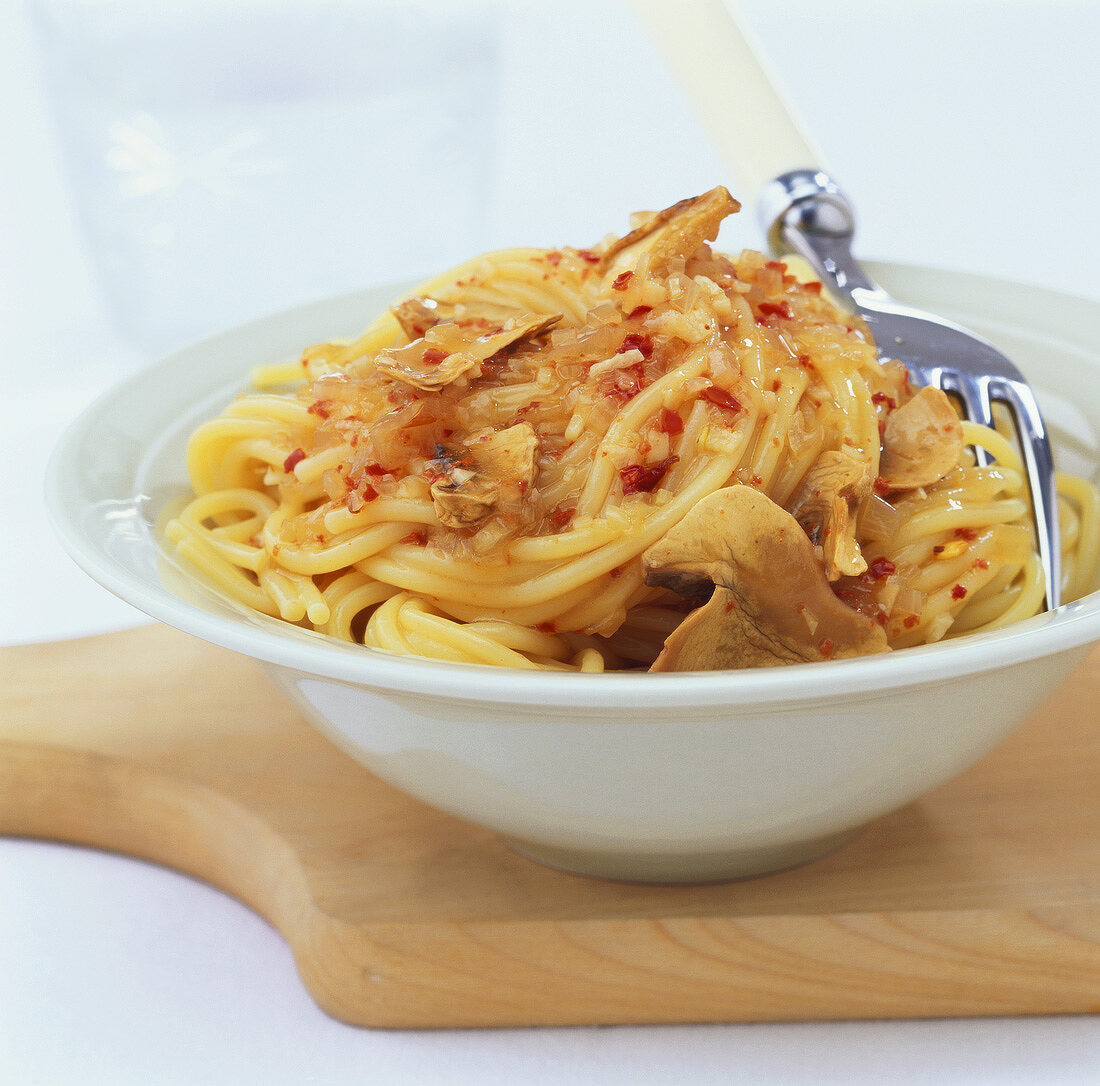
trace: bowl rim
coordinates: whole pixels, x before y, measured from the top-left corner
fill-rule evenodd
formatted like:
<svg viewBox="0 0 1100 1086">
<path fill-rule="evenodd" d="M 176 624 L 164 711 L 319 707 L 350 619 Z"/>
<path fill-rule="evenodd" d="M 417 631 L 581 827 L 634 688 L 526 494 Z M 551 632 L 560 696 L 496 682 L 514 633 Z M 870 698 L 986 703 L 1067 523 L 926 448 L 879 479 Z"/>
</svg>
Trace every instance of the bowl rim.
<svg viewBox="0 0 1100 1086">
<path fill-rule="evenodd" d="M 45 474 L 46 508 L 52 527 L 71 558 L 99 584 L 153 618 L 263 663 L 374 690 L 469 702 L 613 709 L 640 697 L 656 708 L 770 705 L 777 709 L 839 697 L 887 697 L 902 689 L 1016 666 L 1100 640 L 1100 592 L 1002 629 L 876 656 L 755 670 L 652 674 L 644 672 L 577 673 L 515 670 L 487 665 L 452 663 L 396 654 L 339 641 L 265 616 L 230 617 L 213 613 L 148 581 L 98 548 L 83 527 L 84 516 L 93 512 L 94 501 L 72 488 L 73 468 L 85 456 L 101 424 L 121 398 L 132 397 L 163 374 L 186 367 L 189 359 L 217 351 L 231 340 L 247 339 L 277 322 L 314 318 L 336 307 L 397 296 L 416 282 L 353 291 L 284 309 L 201 339 L 124 378 L 96 398 L 67 428 L 49 458 Z M 1011 297 L 1025 291 L 1033 306 L 1038 295 L 1061 306 L 1071 303 L 1080 319 L 1100 325 L 1100 303 L 1007 280 L 913 265 L 867 262 L 876 278 L 913 278 Z M 225 368 L 226 385 L 245 374 Z"/>
</svg>

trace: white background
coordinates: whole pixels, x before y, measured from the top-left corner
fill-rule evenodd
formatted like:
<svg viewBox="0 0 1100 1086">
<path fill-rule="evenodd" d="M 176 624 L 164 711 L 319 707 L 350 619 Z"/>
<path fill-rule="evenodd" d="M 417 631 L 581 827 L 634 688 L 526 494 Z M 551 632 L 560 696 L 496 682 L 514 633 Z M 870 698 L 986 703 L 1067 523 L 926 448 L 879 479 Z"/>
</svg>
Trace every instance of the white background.
<svg viewBox="0 0 1100 1086">
<path fill-rule="evenodd" d="M 433 271 L 487 247 L 591 243 L 624 227 L 629 210 L 658 207 L 725 181 L 748 204 L 623 2 L 327 3 L 0 1 L 0 461 L 8 466 L 0 544 L 0 644 L 78 636 L 144 621 L 85 578 L 53 543 L 40 501 L 42 465 L 62 428 L 93 396 L 143 364 L 196 336 L 294 302 Z M 1100 1073 L 1100 1022 L 1092 1018 L 397 1033 L 350 1028 L 326 1018 L 303 992 L 284 942 L 265 922 L 217 890 L 143 863 L 64 846 L 0 839 L 0 1083 L 588 1082 L 1041 1083 L 1096 1082 Z M 751 0 L 744 8 L 816 142 L 860 209 L 859 250 L 866 256 L 1012 278 L 1100 300 L 1094 268 L 1100 241 L 1097 207 L 1100 8 L 1093 3 L 962 0 L 905 4 Z M 762 244 L 749 214 L 722 231 L 726 249 Z"/>
</svg>

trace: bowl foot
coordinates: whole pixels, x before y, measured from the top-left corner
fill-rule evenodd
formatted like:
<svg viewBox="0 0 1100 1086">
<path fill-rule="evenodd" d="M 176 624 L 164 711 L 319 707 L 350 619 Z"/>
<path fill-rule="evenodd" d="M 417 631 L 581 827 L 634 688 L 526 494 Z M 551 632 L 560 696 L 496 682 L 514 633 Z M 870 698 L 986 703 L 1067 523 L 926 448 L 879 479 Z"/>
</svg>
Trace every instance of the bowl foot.
<svg viewBox="0 0 1100 1086">
<path fill-rule="evenodd" d="M 830 853 L 850 840 L 858 830 L 850 829 L 836 834 L 775 846 L 705 852 L 636 852 L 563 848 L 543 843 L 503 838 L 511 848 L 524 857 L 564 872 L 620 881 L 647 883 L 702 883 L 728 881 L 773 873 L 813 861 Z"/>
</svg>

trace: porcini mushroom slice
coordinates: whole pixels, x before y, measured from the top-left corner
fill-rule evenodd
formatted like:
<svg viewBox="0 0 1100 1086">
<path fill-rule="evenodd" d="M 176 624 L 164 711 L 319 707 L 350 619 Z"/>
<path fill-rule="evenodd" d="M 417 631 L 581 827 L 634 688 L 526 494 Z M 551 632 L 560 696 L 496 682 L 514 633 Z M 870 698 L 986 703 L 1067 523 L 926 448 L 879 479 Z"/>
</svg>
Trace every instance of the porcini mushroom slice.
<svg viewBox="0 0 1100 1086">
<path fill-rule="evenodd" d="M 843 575 L 857 576 L 868 568 L 854 533 L 854 513 L 871 489 L 871 469 L 867 460 L 846 450 L 829 450 L 821 454 L 811 468 L 788 508 L 808 536 L 812 544 L 821 546 L 827 580 L 834 581 Z"/>
<path fill-rule="evenodd" d="M 522 307 L 483 299 L 470 299 L 453 286 L 443 286 L 432 295 L 411 296 L 391 306 L 391 312 L 409 341 L 423 337 L 430 328 L 442 323 L 460 321 L 462 325 L 474 330 L 471 335 L 501 328 L 508 319 L 527 316 Z"/>
<path fill-rule="evenodd" d="M 754 488 L 737 485 L 713 493 L 696 505 L 668 534 L 642 554 L 647 583 L 684 592 L 714 584 L 711 600 L 689 615 L 668 638 L 651 671 L 711 670 L 771 666 L 888 652 L 885 632 L 879 624 L 845 605 L 833 593 L 807 536 L 792 516 Z"/>
<path fill-rule="evenodd" d="M 887 415 L 883 438 L 879 475 L 891 489 L 898 490 L 927 486 L 939 480 L 958 464 L 963 444 L 961 423 L 947 395 L 940 389 L 925 386 L 910 400 Z"/>
<path fill-rule="evenodd" d="M 443 451 L 434 463 L 437 469 L 444 469 L 443 476 L 431 485 L 431 495 L 440 523 L 455 528 L 471 528 L 481 523 L 504 502 L 522 500 L 533 484 L 536 472 L 537 437 L 529 423 L 521 422 L 500 431 L 487 430 L 471 436 L 460 448 Z"/>
<path fill-rule="evenodd" d="M 375 367 L 398 380 L 426 391 L 437 391 L 483 363 L 499 352 L 522 341 L 542 334 L 561 320 L 562 313 L 527 315 L 508 319 L 502 325 L 486 331 L 481 322 L 440 321 L 426 330 L 423 336 L 406 345 L 381 350 L 375 358 Z"/>
<path fill-rule="evenodd" d="M 443 319 L 440 304 L 436 299 L 427 296 L 407 298 L 391 307 L 391 312 L 410 341 L 423 337 L 427 331 Z"/>
<path fill-rule="evenodd" d="M 690 257 L 701 245 L 716 238 L 722 220 L 739 210 L 741 205 L 722 185 L 703 194 L 683 200 L 655 214 L 640 226 L 610 244 L 601 254 L 606 280 L 612 280 L 622 271 L 634 265 L 643 252 L 649 253 L 654 264 L 676 255 Z"/>
</svg>

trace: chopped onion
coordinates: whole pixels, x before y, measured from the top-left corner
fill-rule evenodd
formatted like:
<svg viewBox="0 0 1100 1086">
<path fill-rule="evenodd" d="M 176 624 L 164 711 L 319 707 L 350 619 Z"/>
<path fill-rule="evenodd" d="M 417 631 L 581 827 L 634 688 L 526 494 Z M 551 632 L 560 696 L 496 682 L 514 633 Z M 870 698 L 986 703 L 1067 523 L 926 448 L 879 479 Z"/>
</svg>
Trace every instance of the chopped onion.
<svg viewBox="0 0 1100 1086">
<path fill-rule="evenodd" d="M 335 501 L 340 500 L 348 492 L 348 488 L 341 473 L 334 469 L 326 469 L 323 473 L 321 479 L 322 486 L 329 498 Z"/>
<path fill-rule="evenodd" d="M 331 374 L 319 378 L 315 383 L 310 394 L 314 401 L 332 400 L 337 402 L 348 403 L 363 399 L 367 393 L 367 385 L 364 381 L 348 377 L 343 374 Z"/>
<path fill-rule="evenodd" d="M 700 291 L 699 285 L 691 278 L 683 274 L 670 276 L 669 281 L 670 302 L 675 309 L 682 313 L 690 311 L 694 306 L 698 298 Z"/>
<path fill-rule="evenodd" d="M 622 320 L 620 311 L 613 303 L 605 301 L 598 304 L 588 311 L 587 320 L 589 324 L 604 325 L 616 323 Z"/>
<path fill-rule="evenodd" d="M 900 526 L 901 513 L 879 495 L 871 493 L 860 522 L 860 532 L 865 539 L 883 542 L 892 539 Z"/>
<path fill-rule="evenodd" d="M 910 586 L 903 585 L 898 587 L 891 614 L 903 614 L 915 616 L 919 618 L 922 612 L 923 598 L 920 592 Z"/>
</svg>

